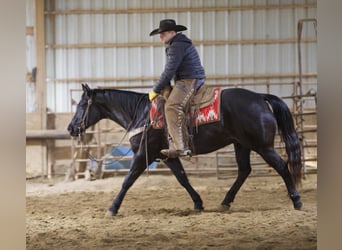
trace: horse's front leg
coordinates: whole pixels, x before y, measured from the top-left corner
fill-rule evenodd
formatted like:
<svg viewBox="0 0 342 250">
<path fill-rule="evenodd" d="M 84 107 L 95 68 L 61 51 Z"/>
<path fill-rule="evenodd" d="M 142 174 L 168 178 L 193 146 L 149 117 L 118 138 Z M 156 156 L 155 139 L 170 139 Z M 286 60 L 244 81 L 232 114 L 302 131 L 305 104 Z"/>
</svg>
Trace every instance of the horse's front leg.
<svg viewBox="0 0 342 250">
<path fill-rule="evenodd" d="M 180 162 L 179 158 L 167 158 L 169 159 L 165 161 L 166 165 L 170 168 L 172 172 L 175 176 L 179 182 L 187 191 L 192 199 L 194 203 L 194 209 L 196 210 L 200 210 L 200 211 L 204 209 L 202 200 L 200 196 L 194 189 L 191 185 L 185 172 L 181 162 Z"/>
<path fill-rule="evenodd" d="M 120 191 L 116 197 L 115 198 L 112 204 L 109 208 L 107 214 L 109 216 L 113 216 L 117 214 L 123 200 L 128 190 L 134 183 L 138 178 L 144 171 L 146 167 L 143 160 L 139 157 L 134 157 L 131 166 L 130 170 L 127 175 L 126 175 Z"/>
</svg>

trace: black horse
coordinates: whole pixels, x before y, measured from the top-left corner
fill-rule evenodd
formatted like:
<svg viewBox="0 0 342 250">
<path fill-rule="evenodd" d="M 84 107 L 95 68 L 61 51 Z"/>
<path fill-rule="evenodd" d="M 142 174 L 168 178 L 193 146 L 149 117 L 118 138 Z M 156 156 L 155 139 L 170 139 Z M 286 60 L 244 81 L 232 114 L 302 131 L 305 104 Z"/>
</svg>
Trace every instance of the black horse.
<svg viewBox="0 0 342 250">
<path fill-rule="evenodd" d="M 220 106 L 221 110 L 221 121 L 209 123 L 198 126 L 198 133 L 194 133 L 193 142 L 197 154 L 205 154 L 216 150 L 233 143 L 238 167 L 238 174 L 237 178 L 223 200 L 221 204 L 224 209 L 229 209 L 238 191 L 251 172 L 250 155 L 251 150 L 257 152 L 283 179 L 295 209 L 299 209 L 303 206 L 295 186 L 301 182 L 301 174 L 302 168 L 300 143 L 294 127 L 293 119 L 287 105 L 278 97 L 268 94 L 260 94 L 244 89 L 233 88 L 222 90 Z M 179 158 L 166 158 L 160 153 L 161 149 L 168 148 L 168 141 L 165 130 L 152 128 L 144 129 L 149 122 L 149 113 L 150 103 L 147 94 L 128 91 L 109 89 L 92 89 L 82 83 L 83 93 L 75 114 L 67 128 L 72 136 L 79 136 L 90 126 L 105 118 L 113 120 L 132 134 L 129 140 L 134 154 L 130 169 L 124 180 L 122 187 L 109 209 L 109 215 L 116 215 L 124 198 L 129 189 L 146 168 L 147 164 L 151 163 L 156 159 L 163 159 L 176 177 L 180 184 L 187 190 L 193 201 L 195 210 L 203 210 L 203 203 L 199 194 L 194 190 L 189 181 Z M 282 139 L 285 143 L 288 158 L 286 163 L 274 149 L 274 142 L 277 126 Z"/>
</svg>

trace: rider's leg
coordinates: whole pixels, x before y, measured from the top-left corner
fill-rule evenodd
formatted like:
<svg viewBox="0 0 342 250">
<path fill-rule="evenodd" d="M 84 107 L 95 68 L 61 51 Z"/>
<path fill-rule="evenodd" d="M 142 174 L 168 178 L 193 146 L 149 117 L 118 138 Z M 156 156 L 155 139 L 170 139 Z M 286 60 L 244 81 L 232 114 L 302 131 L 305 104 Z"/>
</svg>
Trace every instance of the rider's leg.
<svg viewBox="0 0 342 250">
<path fill-rule="evenodd" d="M 185 125 L 185 110 L 189 103 L 194 93 L 194 79 L 187 79 L 183 80 L 180 80 L 175 83 L 175 86 L 166 102 L 165 107 L 165 116 L 168 128 L 168 130 L 173 142 L 174 148 L 170 147 L 169 149 L 164 149 L 160 152 L 171 158 L 187 155 L 191 155 L 191 152 L 188 147 L 187 143 L 184 142 L 184 138 L 187 137 L 185 133 L 188 132 L 184 129 Z"/>
</svg>

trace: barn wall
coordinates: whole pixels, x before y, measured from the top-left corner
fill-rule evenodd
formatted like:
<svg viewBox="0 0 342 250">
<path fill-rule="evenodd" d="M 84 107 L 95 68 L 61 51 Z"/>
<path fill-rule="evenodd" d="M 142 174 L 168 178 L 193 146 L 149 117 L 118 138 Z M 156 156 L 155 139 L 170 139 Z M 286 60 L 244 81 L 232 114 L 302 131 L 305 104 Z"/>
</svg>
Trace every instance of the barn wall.
<svg viewBox="0 0 342 250">
<path fill-rule="evenodd" d="M 159 36 L 149 37 L 149 32 L 159 25 L 159 20 L 165 18 L 174 18 L 179 23 L 188 27 L 188 31 L 183 32 L 194 40 L 206 71 L 208 84 L 242 83 L 251 82 L 289 82 L 297 80 L 298 67 L 296 38 L 297 34 L 297 20 L 304 18 L 316 18 L 316 1 L 310 0 L 292 1 L 286 0 L 230 1 L 226 0 L 216 1 L 199 0 L 195 1 L 172 1 L 148 0 L 138 1 L 134 0 L 122 1 L 86 0 L 71 1 L 65 0 L 46 1 L 45 25 L 46 41 L 47 107 L 51 112 L 72 112 L 71 98 L 78 101 L 81 92 L 71 90 L 80 89 L 80 82 L 87 81 L 93 86 L 115 86 L 140 85 L 151 86 L 163 70 L 165 59 L 163 46 L 159 43 Z M 314 83 L 306 88 L 315 88 L 317 67 L 315 33 L 312 25 L 305 25 L 303 33 L 303 73 L 307 75 L 303 80 Z M 289 95 L 292 91 L 292 87 L 273 85 L 271 92 L 280 95 Z M 34 99 L 28 91 L 27 111 L 34 111 Z M 249 88 L 259 91 L 265 91 L 265 87 L 250 86 Z M 137 91 L 148 91 L 149 88 L 138 88 Z M 33 64 L 33 59 L 27 64 Z M 33 45 L 29 51 L 34 50 Z M 28 65 L 29 69 L 34 65 Z"/>
<path fill-rule="evenodd" d="M 26 176 L 29 177 L 41 176 L 42 175 L 46 176 L 53 167 L 57 174 L 64 174 L 70 163 L 71 155 L 71 140 L 58 140 L 36 139 L 26 139 Z M 71 113 L 49 113 L 47 116 L 47 129 L 66 130 L 67 126 L 71 119 L 72 115 Z M 26 131 L 36 131 L 41 129 L 40 118 L 40 114 L 34 112 L 26 114 Z"/>
<path fill-rule="evenodd" d="M 55 176 L 65 175 L 72 161 L 72 138 L 68 139 L 49 140 L 43 139 L 26 139 L 26 177 L 46 176 L 53 171 Z M 82 152 L 88 145 L 92 146 L 101 143 L 101 156 L 109 151 L 111 147 L 117 145 L 125 135 L 125 131 L 118 125 L 109 120 L 101 120 L 93 130 L 97 131 L 101 128 L 106 128 L 110 130 L 109 133 L 102 133 L 98 139 L 94 137 L 90 142 L 84 145 L 84 149 L 78 148 L 78 153 L 80 156 Z M 70 123 L 73 113 L 49 113 L 47 116 L 47 129 L 66 130 L 69 123 Z M 40 121 L 38 115 L 34 113 L 27 113 L 26 118 L 27 122 L 26 130 L 39 130 Z M 129 145 L 127 135 L 123 141 L 122 145 Z M 91 154 L 96 157 L 97 149 L 93 147 Z M 86 130 L 90 131 L 91 129 Z M 87 158 L 86 153 L 85 156 Z"/>
</svg>

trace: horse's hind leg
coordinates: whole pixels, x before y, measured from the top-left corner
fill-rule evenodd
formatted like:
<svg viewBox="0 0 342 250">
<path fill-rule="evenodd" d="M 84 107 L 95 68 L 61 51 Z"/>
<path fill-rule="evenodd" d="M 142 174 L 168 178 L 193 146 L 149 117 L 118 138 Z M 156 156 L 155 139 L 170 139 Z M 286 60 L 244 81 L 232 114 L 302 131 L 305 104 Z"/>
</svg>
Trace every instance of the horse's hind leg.
<svg viewBox="0 0 342 250">
<path fill-rule="evenodd" d="M 237 143 L 234 144 L 234 145 L 237 164 L 238 164 L 238 174 L 237 178 L 227 193 L 224 199 L 221 204 L 224 209 L 229 209 L 231 203 L 233 202 L 236 195 L 239 190 L 249 175 L 251 171 L 250 158 L 250 153 L 251 149 L 245 148 L 241 145 Z"/>
<path fill-rule="evenodd" d="M 273 148 L 269 149 L 265 149 L 260 152 L 258 152 L 269 165 L 273 167 L 282 178 L 284 181 L 287 188 L 288 193 L 293 203 L 295 209 L 301 209 L 302 205 L 298 191 L 296 189 L 290 173 L 286 162 L 277 154 Z"/>
<path fill-rule="evenodd" d="M 182 165 L 179 159 L 180 158 L 168 158 L 167 162 L 166 160 L 165 162 L 175 176 L 179 182 L 187 191 L 192 199 L 194 203 L 194 209 L 197 210 L 203 210 L 203 204 L 202 200 L 200 196 L 194 189 L 191 185 L 189 181 Z"/>
</svg>

